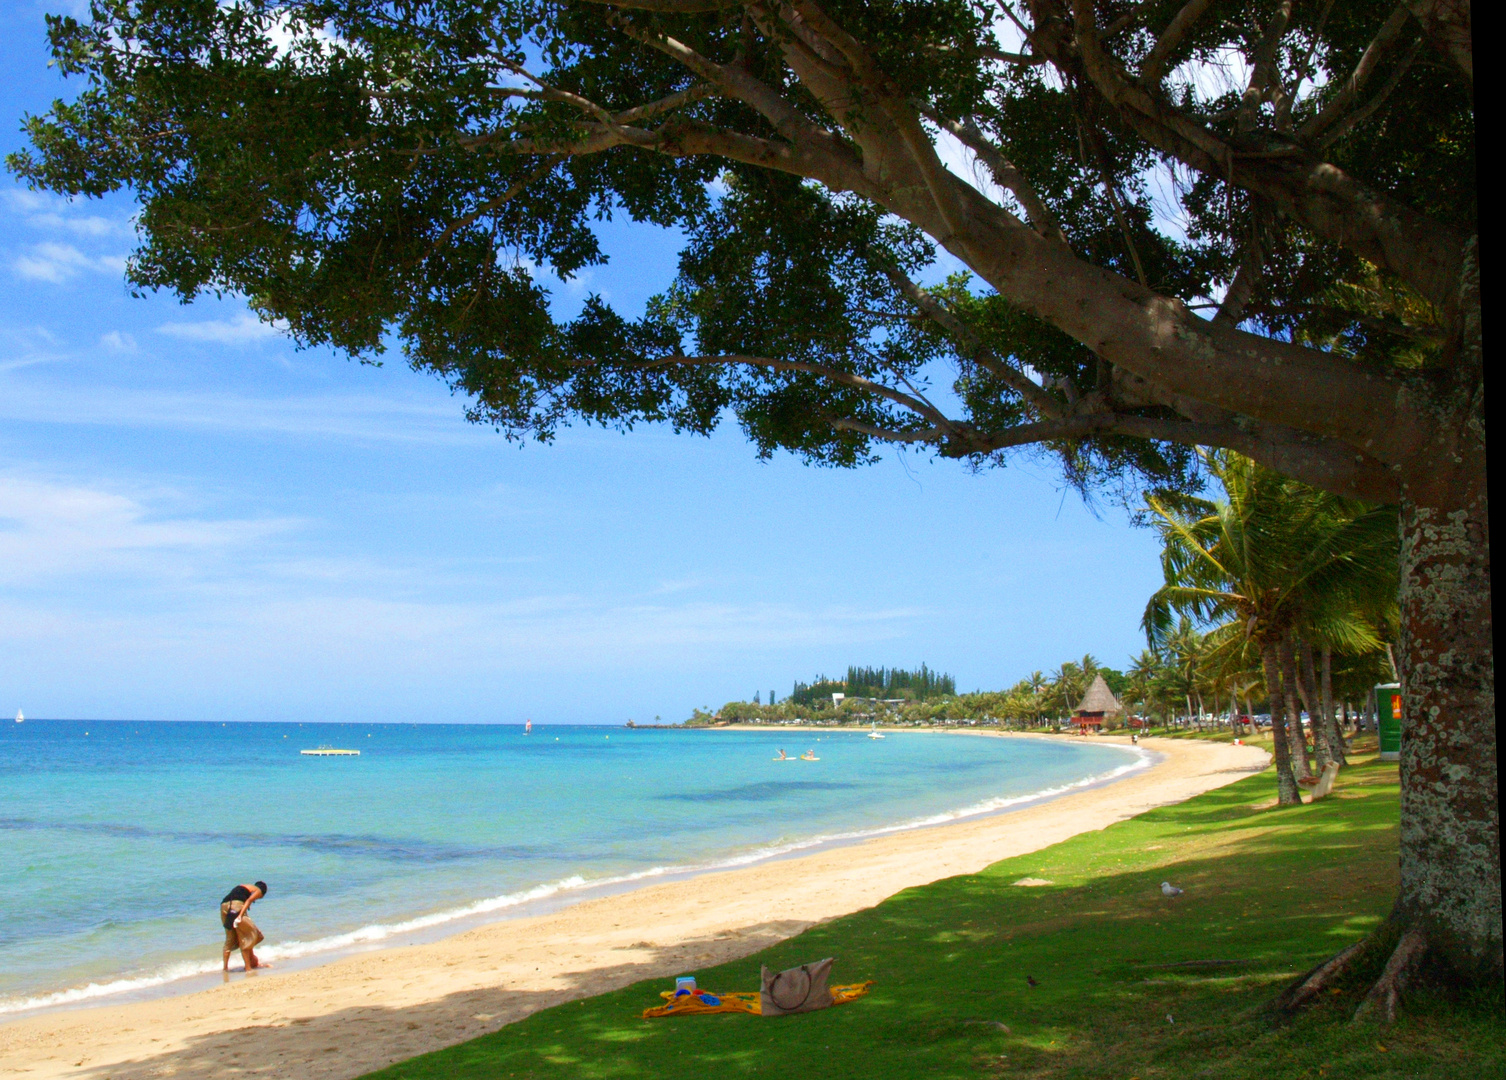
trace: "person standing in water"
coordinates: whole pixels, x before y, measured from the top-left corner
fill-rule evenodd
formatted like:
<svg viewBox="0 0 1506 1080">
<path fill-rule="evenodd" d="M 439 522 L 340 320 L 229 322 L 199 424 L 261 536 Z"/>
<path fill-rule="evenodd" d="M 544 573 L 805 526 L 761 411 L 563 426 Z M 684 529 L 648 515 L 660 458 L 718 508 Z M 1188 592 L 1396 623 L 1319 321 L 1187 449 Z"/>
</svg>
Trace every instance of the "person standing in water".
<svg viewBox="0 0 1506 1080">
<path fill-rule="evenodd" d="M 238 948 L 242 955 L 246 971 L 271 966 L 258 961 L 253 949 L 264 940 L 264 936 L 249 917 L 250 904 L 266 896 L 267 886 L 262 880 L 251 884 L 240 884 L 231 889 L 223 899 L 220 906 L 220 920 L 225 932 L 223 951 L 223 967 L 228 973 L 230 956 Z"/>
</svg>

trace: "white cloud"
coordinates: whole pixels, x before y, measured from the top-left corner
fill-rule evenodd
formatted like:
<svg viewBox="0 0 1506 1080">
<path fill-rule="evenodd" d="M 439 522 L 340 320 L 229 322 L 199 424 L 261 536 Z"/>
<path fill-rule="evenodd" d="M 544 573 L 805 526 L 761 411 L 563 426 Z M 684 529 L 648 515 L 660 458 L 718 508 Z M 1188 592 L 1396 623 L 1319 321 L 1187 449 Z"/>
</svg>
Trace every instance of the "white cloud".
<svg viewBox="0 0 1506 1080">
<path fill-rule="evenodd" d="M 157 332 L 184 341 L 240 347 L 260 342 L 276 336 L 287 329 L 286 322 L 279 320 L 273 323 L 265 322 L 248 312 L 241 312 L 231 319 L 206 321 L 190 323 L 166 323 L 156 328 Z"/>
<path fill-rule="evenodd" d="M 569 671 L 596 664 L 628 666 L 663 663 L 666 654 L 680 657 L 750 650 L 829 647 L 833 642 L 855 644 L 893 640 L 928 612 L 913 608 L 831 608 L 812 610 L 784 604 L 723 603 L 688 600 L 682 604 L 610 603 L 576 595 L 537 595 L 497 601 L 401 600 L 369 594 L 365 595 L 285 597 L 243 611 L 249 637 L 270 640 L 275 632 L 309 638 L 303 645 L 330 659 L 350 660 L 381 650 L 405 669 L 454 667 L 461 670 L 506 656 L 508 665 L 535 670 Z"/>
<path fill-rule="evenodd" d="M 96 213 L 82 213 L 77 210 L 78 204 L 66 199 L 21 189 L 11 189 L 3 192 L 4 201 L 11 211 L 21 217 L 30 227 L 71 233 L 79 237 L 96 238 L 123 236 L 131 232 L 129 219 L 110 218 Z"/>
<path fill-rule="evenodd" d="M 89 256 L 70 244 L 51 242 L 45 242 L 31 246 L 26 253 L 15 258 L 12 263 L 12 270 L 22 279 L 46 281 L 56 284 L 63 284 L 84 272 L 97 272 L 119 274 L 124 272 L 126 261 L 123 256 Z"/>
<path fill-rule="evenodd" d="M 70 359 L 57 336 L 43 326 L 20 327 L 0 326 L 0 373 L 6 373 L 37 365 L 55 363 Z M 0 389 L 0 402 L 5 394 Z"/>
<path fill-rule="evenodd" d="M 327 437 L 359 441 L 437 444 L 473 444 L 479 439 L 496 439 L 489 431 L 463 421 L 463 405 L 448 397 L 430 401 L 408 401 L 372 394 L 329 394 L 265 399 L 232 393 L 185 393 L 139 390 L 116 386 L 55 388 L 18 378 L 0 380 L 0 419 L 25 422 L 85 424 L 124 428 L 163 428 L 177 430 Z M 37 363 L 57 357 L 43 356 L 28 362 Z M 6 372 L 8 365 L 0 361 L 0 375 Z"/>
<path fill-rule="evenodd" d="M 119 331 L 111 331 L 102 335 L 99 341 L 100 347 L 111 353 L 134 353 L 137 349 L 137 343 L 131 334 Z"/>
<path fill-rule="evenodd" d="M 0 583 L 13 586 L 56 577 L 80 578 L 103 572 L 125 572 L 148 579 L 180 576 L 186 568 L 185 554 L 219 554 L 288 529 L 289 522 L 276 520 L 212 520 L 154 512 L 143 497 L 91 486 L 12 474 L 0 476 Z M 173 501 L 160 491 L 154 496 L 159 504 Z"/>
</svg>

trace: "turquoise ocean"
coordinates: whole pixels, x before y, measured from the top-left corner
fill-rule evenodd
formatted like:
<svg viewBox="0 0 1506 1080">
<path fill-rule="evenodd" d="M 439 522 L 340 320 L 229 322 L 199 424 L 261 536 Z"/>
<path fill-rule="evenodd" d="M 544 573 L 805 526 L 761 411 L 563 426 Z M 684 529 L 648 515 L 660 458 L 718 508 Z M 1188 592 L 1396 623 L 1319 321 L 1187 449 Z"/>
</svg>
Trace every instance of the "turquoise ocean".
<svg viewBox="0 0 1506 1080">
<path fill-rule="evenodd" d="M 266 880 L 270 893 L 253 911 L 269 941 L 258 954 L 274 963 L 403 941 L 659 878 L 745 864 L 824 845 L 1001 810 L 1111 778 L 1147 764 L 1144 752 L 1066 740 L 995 739 L 897 731 L 878 741 L 853 732 L 665 730 L 588 726 L 463 725 L 180 723 L 30 720 L 0 725 L 0 1014 L 160 989 L 220 968 L 219 900 L 235 883 Z M 360 757 L 307 757 L 298 751 L 327 744 L 361 750 Z M 774 762 L 779 747 L 792 756 L 813 748 L 820 761 Z"/>
</svg>

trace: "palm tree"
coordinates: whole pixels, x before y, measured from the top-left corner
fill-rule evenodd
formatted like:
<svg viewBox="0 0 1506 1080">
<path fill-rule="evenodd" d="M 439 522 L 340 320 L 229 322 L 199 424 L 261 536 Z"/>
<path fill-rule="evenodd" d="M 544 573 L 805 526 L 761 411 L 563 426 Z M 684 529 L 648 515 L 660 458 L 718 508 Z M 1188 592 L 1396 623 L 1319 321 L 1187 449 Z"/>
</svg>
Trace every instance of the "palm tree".
<svg viewBox="0 0 1506 1080">
<path fill-rule="evenodd" d="M 1153 650 L 1147 649 L 1133 657 L 1127 674 L 1128 686 L 1126 695 L 1131 703 L 1140 706 L 1140 711 L 1147 713 L 1151 712 L 1155 703 L 1155 687 L 1160 677 L 1161 659 Z"/>
<path fill-rule="evenodd" d="M 1026 680 L 1031 699 L 1034 725 L 1039 727 L 1045 708 L 1045 693 L 1047 686 L 1047 680 L 1043 672 L 1035 669 Z"/>
<path fill-rule="evenodd" d="M 1067 661 L 1052 673 L 1049 690 L 1049 696 L 1052 707 L 1057 711 L 1058 716 L 1065 716 L 1080 702 L 1086 693 L 1091 677 L 1077 662 Z M 1085 660 L 1093 662 L 1090 656 Z"/>
<path fill-rule="evenodd" d="M 1238 455 L 1215 450 L 1203 456 L 1210 473 L 1223 486 L 1225 498 L 1217 501 L 1181 495 L 1146 497 L 1163 541 L 1163 585 L 1148 602 L 1143 622 L 1152 647 L 1164 650 L 1184 634 L 1187 621 L 1209 626 L 1212 647 L 1232 648 L 1241 637 L 1258 650 L 1270 700 L 1280 803 L 1288 805 L 1300 802 L 1293 764 L 1308 772 L 1305 742 L 1297 708 L 1296 641 L 1305 633 L 1331 644 L 1363 651 L 1378 645 L 1373 619 L 1376 598 L 1386 589 L 1384 559 L 1395 563 L 1395 512 L 1346 500 L 1293 482 Z"/>
</svg>

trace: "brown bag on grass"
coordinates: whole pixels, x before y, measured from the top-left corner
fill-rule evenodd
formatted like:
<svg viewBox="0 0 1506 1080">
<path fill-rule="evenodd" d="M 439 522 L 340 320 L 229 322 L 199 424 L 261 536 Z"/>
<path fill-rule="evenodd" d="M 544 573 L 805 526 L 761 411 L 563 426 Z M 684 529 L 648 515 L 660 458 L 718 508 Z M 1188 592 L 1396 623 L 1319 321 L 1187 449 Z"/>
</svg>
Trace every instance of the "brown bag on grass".
<svg viewBox="0 0 1506 1080">
<path fill-rule="evenodd" d="M 828 984 L 829 973 L 834 958 L 827 959 L 774 973 L 765 966 L 761 968 L 761 1014 L 766 1017 L 807 1012 L 829 1007 L 834 1003 Z"/>
</svg>

